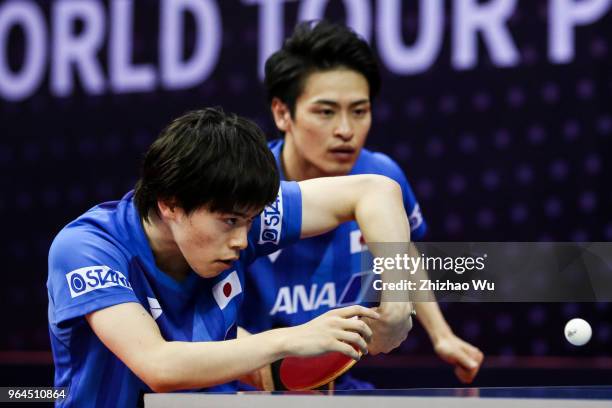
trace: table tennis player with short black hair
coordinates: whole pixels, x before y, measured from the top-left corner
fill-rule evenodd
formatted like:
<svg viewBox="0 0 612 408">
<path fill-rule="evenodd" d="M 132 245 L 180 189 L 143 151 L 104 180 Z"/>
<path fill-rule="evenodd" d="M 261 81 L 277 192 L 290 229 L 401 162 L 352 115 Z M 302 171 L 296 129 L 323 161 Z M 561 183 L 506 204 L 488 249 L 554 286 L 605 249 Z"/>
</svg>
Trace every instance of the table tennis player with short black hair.
<svg viewBox="0 0 612 408">
<path fill-rule="evenodd" d="M 127 193 L 121 200 L 99 204 L 68 224 L 54 239 L 49 255 L 49 327 L 55 367 L 55 387 L 69 387 L 68 397 L 57 405 L 64 407 L 135 407 L 143 393 L 152 391 L 201 390 L 244 376 L 288 355 L 311 356 L 337 350 L 358 360 L 360 352 L 365 352 L 372 333 L 366 322 L 352 317 L 379 318 L 376 312 L 358 305 L 333 310 L 303 325 L 273 330 L 236 340 L 236 319 L 243 295 L 245 267 L 257 257 L 268 254 L 301 238 L 326 232 L 347 220 L 356 219 L 367 242 L 408 242 L 410 231 L 400 189 L 396 182 L 382 176 L 364 175 L 281 183 L 274 158 L 259 127 L 247 120 L 214 108 L 187 113 L 170 124 L 149 147 L 135 191 Z M 230 390 L 229 384 L 215 390 Z"/>
<path fill-rule="evenodd" d="M 424 239 L 427 228 L 418 200 L 404 171 L 392 158 L 381 152 L 370 150 L 364 147 L 372 126 L 372 114 L 381 85 L 380 71 L 374 51 L 367 42 L 349 27 L 324 21 L 299 23 L 280 49 L 266 60 L 264 82 L 270 111 L 281 137 L 268 143 L 276 159 L 282 180 L 300 181 L 320 177 L 366 174 L 379 174 L 392 178 L 401 186 L 411 229 L 411 242 Z M 356 222 L 347 222 L 332 231 L 297 243 L 267 257 L 261 257 L 249 266 L 246 277 L 247 286 L 240 324 L 247 332 L 256 333 L 274 328 L 301 324 L 339 305 L 367 304 L 363 291 L 354 289 L 363 275 L 362 256 L 368 248 L 361 243 L 361 233 Z M 426 331 L 436 354 L 444 361 L 454 366 L 457 377 L 464 383 L 472 382 L 478 372 L 483 360 L 483 352 L 455 334 L 435 301 L 415 302 L 418 319 Z M 371 325 L 378 326 L 376 333 L 401 331 L 408 320 L 407 315 L 396 314 L 387 303 L 380 303 L 378 310 L 383 317 Z M 400 344 L 396 336 L 378 336 L 374 338 L 369 349 L 371 353 L 389 352 Z M 334 389 L 341 390 L 374 388 L 372 384 L 347 374 L 335 382 Z M 305 290 L 307 296 L 301 296 L 300 290 Z M 317 300 L 301 302 L 308 297 Z"/>
</svg>

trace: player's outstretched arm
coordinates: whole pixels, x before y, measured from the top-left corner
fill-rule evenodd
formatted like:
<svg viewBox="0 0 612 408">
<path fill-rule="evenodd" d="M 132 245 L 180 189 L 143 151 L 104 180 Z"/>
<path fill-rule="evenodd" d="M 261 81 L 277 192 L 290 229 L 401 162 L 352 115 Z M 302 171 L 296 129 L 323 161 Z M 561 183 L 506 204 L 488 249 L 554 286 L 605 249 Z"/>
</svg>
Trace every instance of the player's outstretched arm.
<svg viewBox="0 0 612 408">
<path fill-rule="evenodd" d="M 380 175 L 355 175 L 351 176 L 305 180 L 299 183 L 302 192 L 303 214 L 302 237 L 316 235 L 336 227 L 342 222 L 353 219 L 358 223 L 366 242 L 382 243 L 387 242 L 395 243 L 395 248 L 400 249 L 399 243 L 405 244 L 404 252 L 410 251 L 410 230 L 409 223 L 403 203 L 401 188 L 394 180 Z M 381 317 L 374 321 L 365 320 L 375 333 L 369 348 L 371 354 L 390 351 L 400 345 L 406 338 L 412 327 L 412 304 L 407 301 L 389 301 L 390 294 L 383 291 L 380 305 L 377 309 Z M 375 256 L 384 256 L 387 254 L 378 254 L 376 246 L 370 248 Z M 385 281 L 388 275 L 382 274 L 381 279 Z"/>
<path fill-rule="evenodd" d="M 479 370 L 484 358 L 483 353 L 476 347 L 456 336 L 445 319 L 435 299 L 435 295 L 430 291 L 426 292 L 420 291 L 420 298 L 426 300 L 415 303 L 417 317 L 425 329 L 429 336 L 435 351 L 440 358 L 446 362 L 455 366 L 455 373 L 459 380 L 464 383 L 468 383 L 472 382 Z M 421 264 L 413 278 L 416 282 L 422 279 L 428 279 L 428 274 Z M 410 250 L 410 255 L 417 258 L 419 255 L 417 250 L 413 243 L 411 243 Z"/>
<path fill-rule="evenodd" d="M 88 322 L 100 340 L 140 378 L 154 391 L 161 392 L 208 387 L 233 380 L 289 355 L 313 356 L 336 350 L 355 358 L 359 358 L 354 349 L 344 342 L 351 342 L 365 352 L 367 348 L 366 341 L 372 336 L 369 327 L 363 322 L 351 318 L 355 316 L 377 319 L 378 313 L 358 305 L 331 311 L 301 326 L 273 330 L 233 340 L 212 342 L 168 342 L 162 336 L 154 320 L 139 303 L 123 303 L 99 310 L 86 316 Z"/>
</svg>

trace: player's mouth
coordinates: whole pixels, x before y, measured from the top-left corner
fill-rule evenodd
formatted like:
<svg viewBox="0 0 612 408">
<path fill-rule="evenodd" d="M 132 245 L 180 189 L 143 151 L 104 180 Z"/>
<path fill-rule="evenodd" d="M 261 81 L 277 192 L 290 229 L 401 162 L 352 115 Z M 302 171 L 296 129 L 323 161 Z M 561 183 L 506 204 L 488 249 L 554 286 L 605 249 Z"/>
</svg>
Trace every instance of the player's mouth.
<svg viewBox="0 0 612 408">
<path fill-rule="evenodd" d="M 356 149 L 350 146 L 342 146 L 329 149 L 330 154 L 337 160 L 342 161 L 349 161 L 353 159 L 356 153 Z"/>
<path fill-rule="evenodd" d="M 233 258 L 224 259 L 220 259 L 215 262 L 225 265 L 227 267 L 231 267 L 232 264 L 238 259 L 237 257 L 233 257 Z"/>
</svg>

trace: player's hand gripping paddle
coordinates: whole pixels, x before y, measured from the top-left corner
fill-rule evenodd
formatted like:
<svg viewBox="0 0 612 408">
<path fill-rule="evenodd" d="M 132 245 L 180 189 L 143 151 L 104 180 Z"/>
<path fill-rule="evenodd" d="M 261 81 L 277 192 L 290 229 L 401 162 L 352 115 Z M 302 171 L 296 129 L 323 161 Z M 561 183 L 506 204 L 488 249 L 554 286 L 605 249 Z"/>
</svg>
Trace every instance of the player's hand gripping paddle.
<svg viewBox="0 0 612 408">
<path fill-rule="evenodd" d="M 282 360 L 272 363 L 271 368 L 274 385 L 276 390 L 283 390 L 300 391 L 316 389 L 330 383 L 351 368 L 358 361 L 340 352 L 329 352 L 322 355 L 309 357 L 303 357 L 293 356 L 287 357 Z M 354 348 L 360 358 L 362 353 L 360 348 L 354 344 L 348 343 Z M 358 319 L 358 316 L 354 315 L 349 319 Z"/>
</svg>

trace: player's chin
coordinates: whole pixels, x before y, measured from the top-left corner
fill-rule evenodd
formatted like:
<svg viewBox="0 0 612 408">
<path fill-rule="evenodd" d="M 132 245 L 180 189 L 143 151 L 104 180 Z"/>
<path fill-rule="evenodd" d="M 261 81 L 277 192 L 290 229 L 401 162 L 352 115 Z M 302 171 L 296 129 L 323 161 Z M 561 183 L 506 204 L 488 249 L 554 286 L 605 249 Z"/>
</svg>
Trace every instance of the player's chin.
<svg viewBox="0 0 612 408">
<path fill-rule="evenodd" d="M 227 267 L 225 264 L 215 261 L 194 270 L 199 277 L 208 278 L 212 278 L 217 276 L 227 269 Z"/>
<path fill-rule="evenodd" d="M 340 162 L 336 161 L 328 163 L 325 173 L 329 176 L 344 176 L 350 173 L 354 165 L 355 161 L 353 160 L 351 161 L 346 161 Z"/>
</svg>

